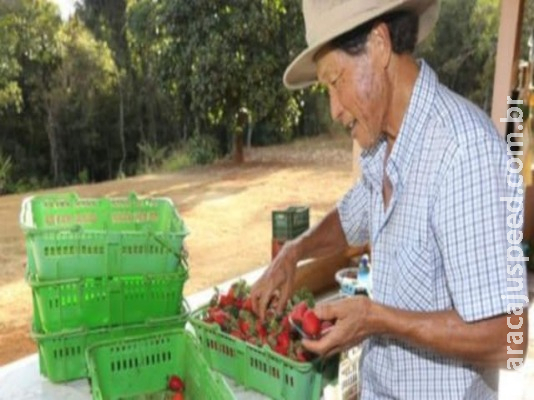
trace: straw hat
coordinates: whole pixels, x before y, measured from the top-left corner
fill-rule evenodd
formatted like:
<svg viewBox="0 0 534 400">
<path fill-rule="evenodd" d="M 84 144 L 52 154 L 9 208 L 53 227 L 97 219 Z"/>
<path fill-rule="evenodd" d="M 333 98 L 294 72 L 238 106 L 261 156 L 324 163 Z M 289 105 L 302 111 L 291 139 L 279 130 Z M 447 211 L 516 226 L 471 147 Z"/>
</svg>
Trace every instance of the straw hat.
<svg viewBox="0 0 534 400">
<path fill-rule="evenodd" d="M 419 17 L 419 28 L 417 44 L 426 38 L 434 26 L 438 18 L 440 0 L 303 0 L 303 10 L 306 32 L 307 48 L 299 54 L 286 70 L 284 76 L 284 84 L 291 89 L 298 89 L 306 87 L 316 82 L 316 67 L 313 59 L 318 50 L 333 39 L 381 15 L 395 11 L 406 10 L 413 10 Z"/>
</svg>

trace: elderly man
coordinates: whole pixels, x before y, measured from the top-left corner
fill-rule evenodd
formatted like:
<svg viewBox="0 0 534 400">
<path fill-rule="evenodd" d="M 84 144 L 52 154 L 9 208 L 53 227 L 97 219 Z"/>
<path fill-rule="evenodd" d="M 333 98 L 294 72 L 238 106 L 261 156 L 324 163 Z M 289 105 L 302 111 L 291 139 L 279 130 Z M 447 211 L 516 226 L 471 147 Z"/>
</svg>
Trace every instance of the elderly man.
<svg viewBox="0 0 534 400">
<path fill-rule="evenodd" d="M 358 296 L 316 307 L 319 318 L 336 320 L 335 327 L 320 340 L 303 342 L 308 349 L 322 355 L 330 355 L 364 342 L 361 363 L 362 399 L 497 399 L 498 368 L 509 366 L 509 359 L 524 358 L 527 346 L 526 282 L 510 290 L 507 278 L 526 278 L 523 261 L 510 262 L 507 237 L 508 208 L 502 197 L 522 197 L 522 189 L 517 177 L 507 171 L 508 156 L 505 143 L 488 118 L 479 108 L 440 84 L 430 66 L 412 56 L 415 46 L 428 35 L 437 20 L 439 5 L 438 0 L 303 0 L 308 48 L 299 55 L 286 70 L 283 83 L 291 89 L 303 88 L 317 82 L 328 88 L 332 118 L 346 126 L 362 148 L 362 178 L 316 226 L 285 246 L 253 288 L 252 294 L 255 310 L 262 316 L 272 296 L 278 293 L 281 307 L 291 293 L 297 260 L 339 252 L 348 245 L 371 244 L 373 264 L 373 298 Z M 509 290 L 519 299 L 510 301 Z"/>
</svg>

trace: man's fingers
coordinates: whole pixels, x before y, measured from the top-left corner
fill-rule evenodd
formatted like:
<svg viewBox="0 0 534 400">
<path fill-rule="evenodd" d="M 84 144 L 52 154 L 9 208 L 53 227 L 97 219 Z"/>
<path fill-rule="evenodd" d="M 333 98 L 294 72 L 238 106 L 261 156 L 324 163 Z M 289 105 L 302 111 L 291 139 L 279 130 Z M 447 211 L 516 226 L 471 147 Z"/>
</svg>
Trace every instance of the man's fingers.
<svg viewBox="0 0 534 400">
<path fill-rule="evenodd" d="M 259 301 L 261 294 L 261 289 L 258 288 L 258 283 L 255 283 L 252 287 L 251 289 L 250 296 L 251 299 L 253 312 L 257 315 L 258 315 L 259 311 Z"/>
<path fill-rule="evenodd" d="M 287 284 L 282 286 L 282 289 L 280 293 L 276 310 L 278 314 L 281 314 L 283 311 L 289 298 L 290 290 L 291 288 Z"/>
<path fill-rule="evenodd" d="M 271 298 L 271 291 L 269 290 L 264 290 L 261 294 L 259 301 L 259 311 L 257 314 L 262 322 L 265 318 L 265 311 L 267 310 L 268 304 Z"/>
<path fill-rule="evenodd" d="M 302 343 L 305 348 L 312 352 L 320 355 L 324 355 L 326 354 L 336 347 L 338 347 L 335 335 L 329 334 L 318 340 L 312 340 L 302 339 Z"/>
<path fill-rule="evenodd" d="M 338 311 L 337 302 L 327 302 L 329 303 L 324 303 L 317 305 L 314 309 L 314 311 L 318 318 L 322 320 L 334 320 L 338 318 Z"/>
</svg>

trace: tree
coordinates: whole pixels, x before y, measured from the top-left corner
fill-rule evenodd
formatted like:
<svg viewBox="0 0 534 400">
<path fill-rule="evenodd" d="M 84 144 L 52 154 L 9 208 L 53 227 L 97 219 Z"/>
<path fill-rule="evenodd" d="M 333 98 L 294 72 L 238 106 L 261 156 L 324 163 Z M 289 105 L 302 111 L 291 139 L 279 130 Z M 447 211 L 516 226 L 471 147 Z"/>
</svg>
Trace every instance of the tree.
<svg viewBox="0 0 534 400">
<path fill-rule="evenodd" d="M 97 39 L 106 42 L 112 51 L 115 63 L 118 69 L 119 82 L 118 87 L 119 100 L 118 109 L 118 134 L 120 141 L 122 155 L 118 169 L 117 176 L 124 176 L 124 167 L 127 156 L 125 128 L 125 114 L 126 98 L 129 94 L 129 60 L 128 47 L 125 30 L 126 24 L 126 16 L 127 0 L 117 0 L 113 1 L 99 0 L 84 0 L 83 5 L 77 9 L 77 13 L 93 33 Z"/>
<path fill-rule="evenodd" d="M 494 0 L 443 0 L 440 17 L 436 27 L 430 37 L 418 48 L 418 55 L 426 59 L 439 75 L 440 79 L 446 86 L 470 99 L 487 111 L 491 105 L 492 88 L 495 65 L 495 51 L 497 42 L 498 28 L 499 4 Z"/>
<path fill-rule="evenodd" d="M 281 80 L 284 70 L 297 50 L 304 47 L 300 2 L 294 0 L 285 2 L 278 0 L 259 1 L 235 0 L 220 2 L 201 0 L 193 2 L 182 0 L 166 1 L 162 10 L 168 34 L 173 40 L 164 50 L 165 78 L 177 79 L 177 91 L 182 100 L 182 114 L 190 113 L 194 115 L 192 123 L 194 134 L 199 134 L 211 131 L 217 126 L 222 134 L 230 137 L 235 134 L 236 154 L 242 154 L 244 123 L 249 119 L 242 117 L 240 110 L 246 110 L 256 122 L 267 118 L 283 132 L 289 135 L 298 121 L 300 93 L 291 93 L 283 87 Z"/>
<path fill-rule="evenodd" d="M 0 3 L 0 36 L 2 39 L 0 42 L 0 114 L 11 106 L 16 112 L 20 112 L 22 104 L 22 93 L 17 81 L 21 68 L 16 56 L 16 48 L 18 39 L 16 30 L 18 25 L 12 9 L 14 4 L 3 0 Z"/>
</svg>

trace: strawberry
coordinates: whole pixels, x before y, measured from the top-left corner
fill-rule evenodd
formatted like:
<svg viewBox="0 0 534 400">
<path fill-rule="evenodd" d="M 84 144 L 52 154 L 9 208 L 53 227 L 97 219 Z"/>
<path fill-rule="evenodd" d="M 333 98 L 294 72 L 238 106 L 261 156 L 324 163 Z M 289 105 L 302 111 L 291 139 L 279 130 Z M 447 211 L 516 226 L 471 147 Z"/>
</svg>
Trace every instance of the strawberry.
<svg viewBox="0 0 534 400">
<path fill-rule="evenodd" d="M 233 305 L 234 301 L 234 300 L 233 296 L 227 295 L 221 295 L 219 299 L 219 305 L 221 308 L 224 307 L 228 306 Z"/>
<path fill-rule="evenodd" d="M 208 310 L 208 316 L 216 323 L 220 326 L 223 327 L 229 318 L 228 314 L 224 311 L 218 308 L 213 307 L 209 309 Z"/>
<path fill-rule="evenodd" d="M 332 328 L 334 324 L 332 323 L 334 322 L 326 320 L 321 322 L 321 329 L 320 327 L 321 334 L 325 333 L 327 331 Z"/>
<path fill-rule="evenodd" d="M 309 353 L 303 347 L 301 342 L 299 342 L 296 346 L 295 350 L 296 360 L 302 362 L 308 362 L 310 357 Z"/>
<path fill-rule="evenodd" d="M 283 330 L 291 331 L 291 326 L 289 322 L 289 318 L 288 315 L 285 315 L 282 320 L 281 325 Z"/>
<path fill-rule="evenodd" d="M 266 337 L 267 335 L 267 331 L 264 326 L 258 318 L 256 321 L 256 322 L 255 326 L 257 334 L 258 337 L 262 339 Z"/>
<path fill-rule="evenodd" d="M 282 331 L 277 337 L 277 345 L 281 346 L 285 348 L 289 348 L 290 342 L 290 336 L 288 331 Z"/>
<path fill-rule="evenodd" d="M 301 324 L 305 313 L 308 309 L 307 303 L 304 301 L 302 301 L 299 303 L 291 310 L 290 315 L 293 321 L 298 324 Z"/>
<path fill-rule="evenodd" d="M 230 332 L 230 335 L 235 337 L 241 340 L 242 340 L 246 337 L 245 336 L 242 331 L 235 329 Z"/>
<path fill-rule="evenodd" d="M 312 337 L 315 337 L 320 334 L 321 330 L 321 321 L 315 314 L 312 309 L 308 309 L 304 314 L 302 321 L 302 328 L 306 334 Z"/>
<path fill-rule="evenodd" d="M 249 296 L 248 298 L 246 298 L 242 305 L 242 309 L 247 311 L 252 312 L 253 310 L 252 304 L 252 300 Z"/>
<path fill-rule="evenodd" d="M 246 319 L 242 319 L 238 321 L 240 331 L 247 336 L 250 335 L 250 324 Z"/>
<path fill-rule="evenodd" d="M 183 381 L 180 377 L 176 375 L 172 375 L 169 379 L 168 384 L 168 388 L 173 391 L 178 392 L 185 390 L 185 385 Z"/>
<path fill-rule="evenodd" d="M 172 400 L 184 400 L 185 398 L 183 394 L 184 393 L 176 393 L 172 398 Z"/>
<path fill-rule="evenodd" d="M 274 348 L 274 351 L 279 354 L 285 356 L 289 355 L 288 354 L 288 347 L 285 347 L 277 344 Z"/>
</svg>

